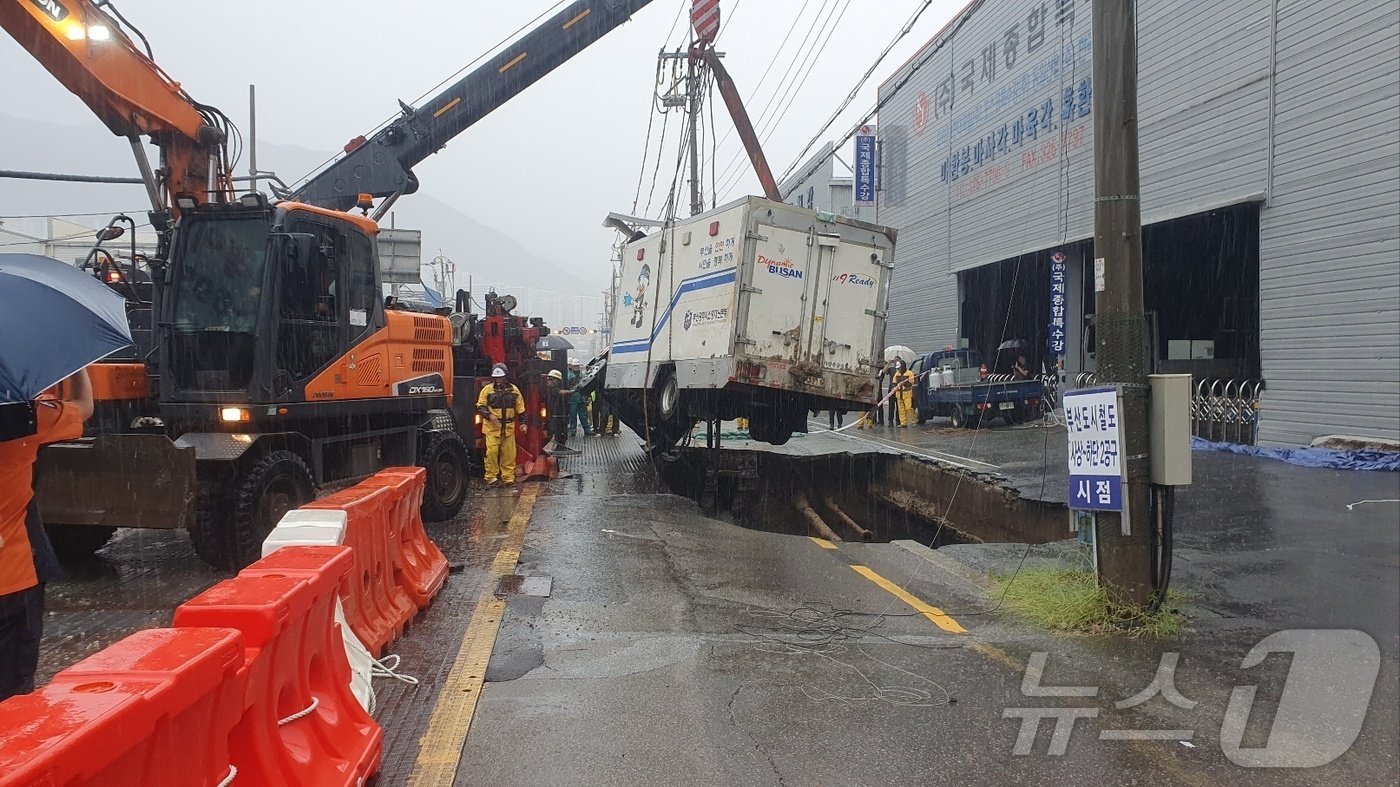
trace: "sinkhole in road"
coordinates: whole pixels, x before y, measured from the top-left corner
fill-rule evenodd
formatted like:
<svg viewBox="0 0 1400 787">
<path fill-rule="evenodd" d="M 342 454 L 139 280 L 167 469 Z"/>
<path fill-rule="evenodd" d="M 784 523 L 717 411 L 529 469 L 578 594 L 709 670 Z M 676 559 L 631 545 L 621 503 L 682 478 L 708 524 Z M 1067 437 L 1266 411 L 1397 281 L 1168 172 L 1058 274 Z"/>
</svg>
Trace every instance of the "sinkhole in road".
<svg viewBox="0 0 1400 787">
<path fill-rule="evenodd" d="M 695 500 L 707 515 L 748 528 L 800 536 L 836 537 L 842 540 L 884 542 L 907 539 L 935 547 L 951 543 L 1007 542 L 1044 543 L 1065 538 L 1068 520 L 1064 504 L 1027 499 L 1000 479 L 908 455 L 878 452 L 796 455 L 767 450 L 687 447 L 656 463 L 661 478 L 671 492 Z"/>
</svg>

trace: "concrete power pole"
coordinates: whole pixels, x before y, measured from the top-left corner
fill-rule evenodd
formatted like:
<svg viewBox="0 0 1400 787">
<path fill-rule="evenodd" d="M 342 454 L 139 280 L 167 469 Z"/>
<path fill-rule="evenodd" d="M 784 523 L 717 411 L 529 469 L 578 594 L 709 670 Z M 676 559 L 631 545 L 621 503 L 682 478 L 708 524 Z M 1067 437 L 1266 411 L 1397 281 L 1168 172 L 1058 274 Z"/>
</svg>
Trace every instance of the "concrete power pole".
<svg viewBox="0 0 1400 787">
<path fill-rule="evenodd" d="M 704 201 L 700 180 L 698 131 L 700 117 L 701 85 L 705 71 L 703 64 L 691 59 L 688 68 L 688 102 L 687 111 L 689 123 L 690 214 L 694 216 L 704 212 Z"/>
<path fill-rule="evenodd" d="M 1092 0 L 1095 209 L 1095 272 L 1098 382 L 1122 387 L 1123 460 L 1127 478 L 1124 512 L 1101 512 L 1098 521 L 1100 579 L 1115 600 L 1150 607 L 1153 592 L 1149 507 L 1150 478 L 1146 324 L 1144 312 L 1137 103 L 1137 53 L 1134 0 Z M 1130 532 L 1122 532 L 1126 516 Z"/>
</svg>

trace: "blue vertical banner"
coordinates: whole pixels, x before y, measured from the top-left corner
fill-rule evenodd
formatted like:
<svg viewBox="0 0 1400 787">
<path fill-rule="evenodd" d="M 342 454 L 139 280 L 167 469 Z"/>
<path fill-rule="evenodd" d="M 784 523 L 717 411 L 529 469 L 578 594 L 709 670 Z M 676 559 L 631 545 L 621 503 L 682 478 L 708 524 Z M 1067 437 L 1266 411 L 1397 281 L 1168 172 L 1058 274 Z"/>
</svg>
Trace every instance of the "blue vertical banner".
<svg viewBox="0 0 1400 787">
<path fill-rule="evenodd" d="M 1050 279 L 1050 318 L 1047 348 L 1052 361 L 1064 356 L 1066 351 L 1067 279 L 1066 255 L 1061 251 L 1055 251 L 1051 256 Z"/>
<path fill-rule="evenodd" d="M 854 175 L 854 206 L 871 207 L 876 205 L 876 172 L 877 168 L 876 155 L 876 128 L 868 125 L 862 127 L 855 138 Z"/>
</svg>

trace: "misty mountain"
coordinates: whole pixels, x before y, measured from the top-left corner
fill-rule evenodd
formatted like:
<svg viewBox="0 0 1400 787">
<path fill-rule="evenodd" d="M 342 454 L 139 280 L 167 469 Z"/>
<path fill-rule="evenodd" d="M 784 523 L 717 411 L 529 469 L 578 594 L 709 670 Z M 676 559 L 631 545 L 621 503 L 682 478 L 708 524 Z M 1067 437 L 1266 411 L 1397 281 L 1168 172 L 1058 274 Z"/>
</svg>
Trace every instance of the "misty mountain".
<svg viewBox="0 0 1400 787">
<path fill-rule="evenodd" d="M 441 252 L 456 263 L 458 286 L 464 287 L 469 273 L 478 280 L 523 282 L 567 296 L 594 296 L 608 284 L 589 280 L 527 250 L 520 242 L 433 197 L 431 183 L 425 183 L 419 193 L 401 198 L 393 209 L 394 226 L 422 230 L 425 262 Z M 96 119 L 84 126 L 64 125 L 19 118 L 0 113 L 0 169 L 125 177 L 135 177 L 137 170 L 129 143 L 114 136 Z M 103 215 L 74 220 L 97 225 L 109 214 L 127 212 L 140 221 L 149 206 L 142 186 L 0 179 L 0 217 L 92 213 Z M 330 152 L 259 141 L 258 169 L 272 170 L 289 182 L 311 171 L 330 158 Z M 247 173 L 247 151 L 238 168 Z M 425 270 L 424 277 L 431 282 L 431 273 Z"/>
</svg>

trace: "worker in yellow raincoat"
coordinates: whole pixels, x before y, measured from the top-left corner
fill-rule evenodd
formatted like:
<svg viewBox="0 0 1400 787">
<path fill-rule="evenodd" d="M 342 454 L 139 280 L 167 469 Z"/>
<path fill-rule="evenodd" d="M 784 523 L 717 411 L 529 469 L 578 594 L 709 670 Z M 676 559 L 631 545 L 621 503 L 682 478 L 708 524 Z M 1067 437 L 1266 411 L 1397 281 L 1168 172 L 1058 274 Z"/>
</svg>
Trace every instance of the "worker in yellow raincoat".
<svg viewBox="0 0 1400 787">
<path fill-rule="evenodd" d="M 915 423 L 914 393 L 915 375 L 908 369 L 902 358 L 896 360 L 895 367 L 892 377 L 892 385 L 895 391 L 894 396 L 897 402 L 900 427 L 907 427 Z"/>
<path fill-rule="evenodd" d="M 488 487 L 515 485 L 515 478 L 517 449 L 514 422 L 525 414 L 525 402 L 518 387 L 506 381 L 507 367 L 503 364 L 496 364 L 491 371 L 492 382 L 482 387 L 476 403 L 477 412 L 481 414 L 486 447 L 484 460 L 485 468 L 485 479 Z M 522 422 L 519 426 L 523 432 L 528 426 Z"/>
</svg>

